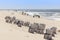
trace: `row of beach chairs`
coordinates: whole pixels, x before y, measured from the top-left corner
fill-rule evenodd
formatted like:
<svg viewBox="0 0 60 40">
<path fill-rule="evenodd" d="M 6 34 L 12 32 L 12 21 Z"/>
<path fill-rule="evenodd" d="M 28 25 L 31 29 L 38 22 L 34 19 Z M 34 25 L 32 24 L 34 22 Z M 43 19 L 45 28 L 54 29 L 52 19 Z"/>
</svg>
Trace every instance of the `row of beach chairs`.
<svg viewBox="0 0 60 40">
<path fill-rule="evenodd" d="M 31 24 L 30 22 L 26 22 L 18 19 L 15 18 L 17 17 L 13 17 L 7 16 L 5 18 L 5 22 L 8 23 L 15 24 L 19 27 L 25 26 L 29 27 L 28 32 L 34 34 L 34 33 L 43 34 L 44 35 L 44 39 L 51 40 L 53 40 L 52 36 L 53 37 L 55 37 L 56 32 L 57 28 L 56 27 L 48 28 L 50 29 L 45 29 L 46 26 L 46 25 L 41 23 L 39 24 L 40 23 L 35 23 Z M 44 32 L 44 30 L 45 30 L 47 32 Z"/>
</svg>

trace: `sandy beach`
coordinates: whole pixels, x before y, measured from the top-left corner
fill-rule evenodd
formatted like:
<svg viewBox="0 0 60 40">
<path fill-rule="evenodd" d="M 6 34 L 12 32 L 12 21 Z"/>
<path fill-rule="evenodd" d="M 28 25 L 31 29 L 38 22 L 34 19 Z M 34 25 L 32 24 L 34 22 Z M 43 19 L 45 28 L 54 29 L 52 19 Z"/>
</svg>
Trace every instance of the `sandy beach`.
<svg viewBox="0 0 60 40">
<path fill-rule="evenodd" d="M 60 28 L 60 21 L 50 20 L 43 18 L 45 17 L 38 18 L 34 18 L 31 16 L 24 15 L 20 14 L 23 12 L 17 11 L 18 12 L 14 11 L 7 11 L 3 10 L 1 11 L 0 12 L 0 40 L 46 40 L 42 37 L 45 35 L 37 34 L 38 33 L 33 34 L 28 32 L 28 27 L 22 26 L 21 28 L 16 25 L 12 24 L 6 23 L 4 18 L 6 17 L 4 16 L 12 16 L 10 17 L 14 16 L 18 19 L 25 21 L 27 21 L 31 23 L 35 23 L 33 22 L 38 23 L 42 23 L 46 24 L 46 28 L 49 28 L 54 26 L 55 28 L 56 26 L 58 31 Z M 56 37 L 53 37 L 54 40 L 60 40 L 60 33 L 57 31 Z"/>
</svg>

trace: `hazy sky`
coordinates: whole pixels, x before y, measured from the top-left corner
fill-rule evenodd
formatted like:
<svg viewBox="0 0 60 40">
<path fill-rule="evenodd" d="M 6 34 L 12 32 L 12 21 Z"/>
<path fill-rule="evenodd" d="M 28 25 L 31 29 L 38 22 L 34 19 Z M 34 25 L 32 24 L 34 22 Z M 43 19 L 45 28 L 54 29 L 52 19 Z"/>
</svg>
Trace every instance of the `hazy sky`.
<svg viewBox="0 0 60 40">
<path fill-rule="evenodd" d="M 28 8 L 29 9 L 53 9 L 51 8 L 56 9 L 60 9 L 60 0 L 0 0 L 0 9 L 13 9 L 11 8 L 16 9 L 20 9 L 18 8 L 24 9 Z"/>
</svg>

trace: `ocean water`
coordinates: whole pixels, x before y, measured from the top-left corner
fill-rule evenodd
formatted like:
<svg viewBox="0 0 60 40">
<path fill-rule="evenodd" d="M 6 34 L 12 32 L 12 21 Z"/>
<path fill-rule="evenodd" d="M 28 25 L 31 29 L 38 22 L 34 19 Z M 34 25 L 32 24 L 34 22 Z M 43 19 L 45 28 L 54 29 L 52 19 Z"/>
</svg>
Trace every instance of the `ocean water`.
<svg viewBox="0 0 60 40">
<path fill-rule="evenodd" d="M 46 19 L 53 20 L 59 20 L 60 22 L 60 12 L 25 12 L 28 14 L 33 16 L 34 15 L 39 15 L 45 17 Z"/>
</svg>

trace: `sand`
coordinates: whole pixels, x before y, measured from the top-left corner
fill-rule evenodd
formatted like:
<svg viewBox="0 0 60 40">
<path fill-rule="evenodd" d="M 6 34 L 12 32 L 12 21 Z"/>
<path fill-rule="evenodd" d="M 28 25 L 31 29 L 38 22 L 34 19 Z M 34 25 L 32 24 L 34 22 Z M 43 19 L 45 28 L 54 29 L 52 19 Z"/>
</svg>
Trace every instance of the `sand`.
<svg viewBox="0 0 60 40">
<path fill-rule="evenodd" d="M 28 27 L 22 26 L 21 28 L 14 24 L 12 24 L 6 23 L 4 17 L 7 16 L 12 16 L 10 17 L 14 16 L 18 19 L 25 21 L 27 21 L 32 23 L 36 22 L 37 23 L 42 23 L 46 24 L 46 28 L 49 28 L 53 26 L 58 28 L 56 29 L 59 30 L 60 28 L 60 21 L 50 20 L 43 18 L 45 17 L 37 18 L 33 18 L 32 16 L 22 15 L 21 12 L 17 11 L 19 12 L 11 11 L 2 10 L 1 12 L 0 10 L 0 40 L 46 40 L 42 37 L 45 35 L 34 33 L 36 34 L 33 34 L 28 32 Z M 60 40 L 60 33 L 57 31 L 56 37 L 53 37 L 54 40 Z"/>
</svg>

